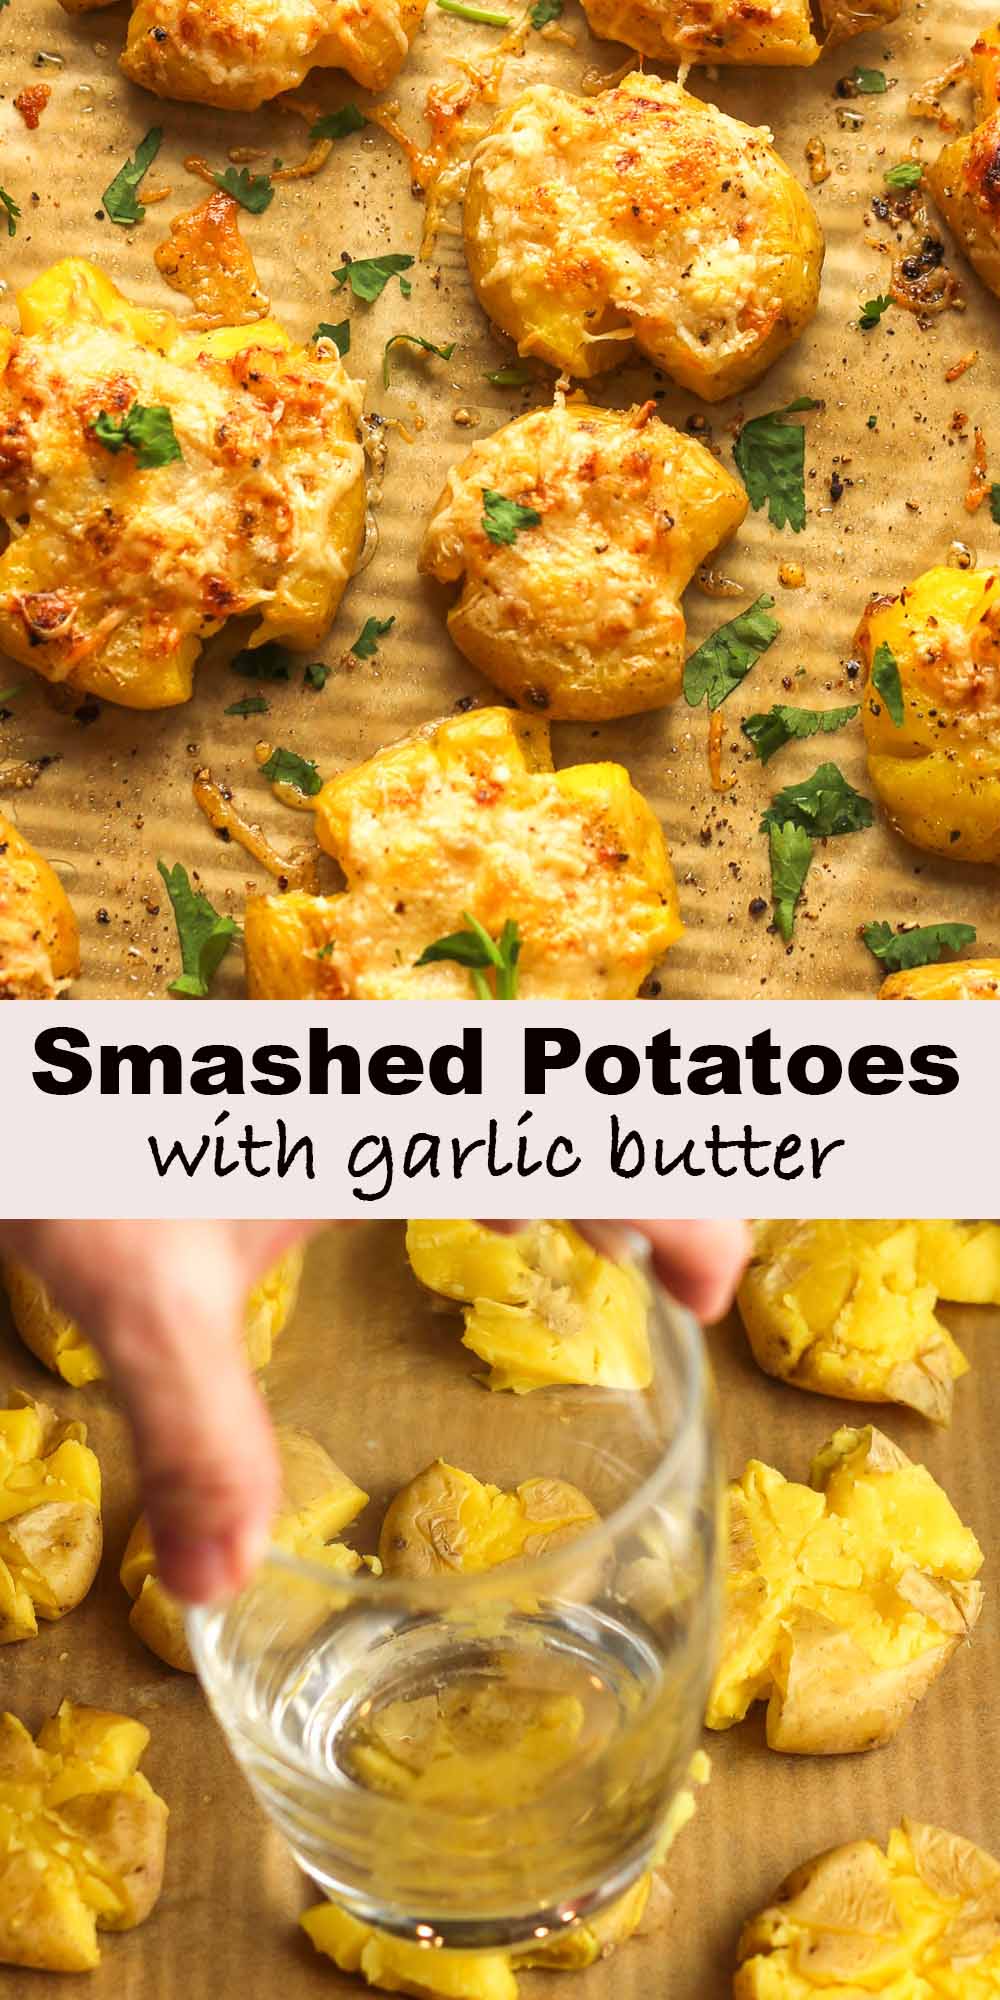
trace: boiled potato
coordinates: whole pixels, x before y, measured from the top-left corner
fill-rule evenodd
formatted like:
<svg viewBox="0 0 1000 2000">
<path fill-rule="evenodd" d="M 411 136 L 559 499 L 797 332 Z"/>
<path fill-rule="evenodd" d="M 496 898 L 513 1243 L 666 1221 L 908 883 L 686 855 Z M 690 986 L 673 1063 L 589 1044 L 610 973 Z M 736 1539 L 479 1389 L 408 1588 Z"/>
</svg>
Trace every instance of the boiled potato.
<svg viewBox="0 0 1000 2000">
<path fill-rule="evenodd" d="M 39 1620 L 58 1621 L 85 1598 L 97 1572 L 102 1548 L 101 1475 L 97 1456 L 87 1446 L 85 1424 L 61 1421 L 47 1405 L 16 1393 L 0 1411 L 0 1644 L 36 1635 Z"/>
<path fill-rule="evenodd" d="M 208 104 L 223 109 L 250 109 L 301 84 L 314 67 L 343 69 L 367 90 L 384 90 L 401 68 L 423 16 L 426 0 L 367 0 L 362 8 L 347 0 L 197 0 L 137 0 L 120 66 L 131 80 L 163 97 Z M 65 10 L 74 15 L 112 4 L 110 0 L 60 0 Z"/>
<path fill-rule="evenodd" d="M 973 45 L 971 67 L 976 92 L 975 129 L 950 141 L 925 169 L 924 180 L 945 218 L 985 286 L 1000 295 L 1000 206 L 997 195 L 1000 153 L 1000 24 L 986 28 Z"/>
<path fill-rule="evenodd" d="M 753 1702 L 767 1699 L 767 1742 L 775 1750 L 807 1754 L 835 1754 L 877 1747 L 891 1739 L 979 1619 L 984 1594 L 975 1579 L 984 1559 L 978 1544 L 926 1468 L 914 1464 L 882 1434 L 872 1428 L 839 1430 L 815 1459 L 808 1488 L 754 1459 L 728 1491 L 729 1551 L 724 1635 L 706 1719 L 710 1727 L 722 1730 L 743 1719 Z"/>
<path fill-rule="evenodd" d="M 906 1818 L 890 1834 L 885 1852 L 872 1840 L 857 1840 L 830 1851 L 794 1871 L 781 1886 L 774 1904 L 747 1923 L 740 1940 L 733 2000 L 861 2000 L 861 1995 L 884 1994 L 894 2000 L 946 2000 L 987 2000 L 1000 1990 L 1000 1864 L 968 1841 L 942 1829 Z"/>
<path fill-rule="evenodd" d="M 771 147 L 767 130 L 750 128 L 657 76 L 635 72 L 597 96 L 578 97 L 542 83 L 527 88 L 499 116 L 472 156 L 464 220 L 466 254 L 476 294 L 488 315 L 518 342 L 518 349 L 574 376 L 589 377 L 625 362 L 637 350 L 686 388 L 714 402 L 757 380 L 804 328 L 816 310 L 824 245 L 818 223 L 801 186 Z"/>
<path fill-rule="evenodd" d="M 901 0 L 823 0 L 817 9 L 826 35 L 818 41 L 808 0 L 771 0 L 767 6 L 748 5 L 746 0 L 584 0 L 584 12 L 595 35 L 618 41 L 656 59 L 679 63 L 756 64 L 775 66 L 806 66 L 815 63 L 824 51 L 868 29 L 897 19 Z"/>
<path fill-rule="evenodd" d="M 187 701 L 203 644 L 233 616 L 258 616 L 250 645 L 273 640 L 311 650 L 327 630 L 361 547 L 365 506 L 363 457 L 358 435 L 361 395 L 330 344 L 296 350 L 276 322 L 187 333 L 172 314 L 137 308 L 93 264 L 70 257 L 46 271 L 19 295 L 20 333 L 0 329 L 0 421 L 6 438 L 0 476 L 0 514 L 15 530 L 0 560 L 0 648 L 47 679 L 140 710 Z M 181 456 L 141 466 L 140 442 L 122 442 L 120 428 L 137 410 L 167 409 Z M 94 427 L 103 416 L 119 427 L 115 446 L 101 442 Z"/>
<path fill-rule="evenodd" d="M 0 1715 L 0 1963 L 59 1972 L 88 1971 L 101 1962 L 97 1931 L 127 1931 L 144 1921 L 158 1899 L 163 1877 L 168 1808 L 137 1767 L 150 1739 L 148 1729 L 127 1717 L 63 1701 L 55 1717 L 44 1723 L 34 1740 L 15 1715 Z"/>
<path fill-rule="evenodd" d="M 48 862 L 31 846 L 10 820 L 0 812 L 0 999 L 53 999 L 63 992 L 80 970 L 79 933 L 76 919 L 62 884 Z"/>
<path fill-rule="evenodd" d="M 641 1390 L 653 1377 L 648 1335 L 649 1294 L 644 1279 L 634 1267 L 601 1255 L 571 1224 L 560 1221 L 536 1221 L 514 1235 L 503 1236 L 475 1221 L 412 1220 L 407 1224 L 406 1249 L 414 1273 L 425 1286 L 465 1307 L 463 1343 L 490 1365 L 489 1388 L 520 1393 L 558 1383 Z"/>
<path fill-rule="evenodd" d="M 30 1270 L 11 1259 L 0 1263 L 0 1275 L 7 1290 L 13 1321 L 22 1340 L 43 1364 L 76 1388 L 104 1377 L 100 1357 L 76 1323 L 59 1308 L 46 1287 Z M 296 1304 L 304 1257 L 302 1249 L 293 1246 L 252 1289 L 246 1306 L 244 1338 L 248 1362 L 255 1371 L 266 1366 L 271 1357 L 273 1343 L 287 1322 Z"/>
<path fill-rule="evenodd" d="M 877 997 L 882 1000 L 1000 1000 L 1000 958 L 965 960 L 924 966 L 891 974 L 884 982 Z"/>
<path fill-rule="evenodd" d="M 315 804 L 318 838 L 345 871 L 347 891 L 323 898 L 302 893 L 252 898 L 246 908 L 245 939 L 249 993 L 255 998 L 469 999 L 471 976 L 464 965 L 443 961 L 417 965 L 426 948 L 464 927 L 467 911 L 497 938 L 509 920 L 519 927 L 519 998 L 633 998 L 654 964 L 681 932 L 675 884 L 660 824 L 621 766 L 605 763 L 553 770 L 546 724 L 491 707 L 430 726 L 326 783 Z"/>
<path fill-rule="evenodd" d="M 1000 1306 L 1000 1223 L 994 1221 L 921 1220 L 916 1223 L 918 1235 L 918 1273 L 921 1280 L 932 1285 L 943 1299 L 963 1304 Z"/>
<path fill-rule="evenodd" d="M 309 1433 L 279 1425 L 275 1432 L 282 1477 L 282 1498 L 270 1532 L 272 1544 L 331 1570 L 350 1573 L 362 1568 L 362 1557 L 334 1539 L 367 1503 L 368 1496 L 347 1477 Z M 133 1601 L 128 1621 L 147 1647 L 168 1665 L 185 1672 L 195 1672 L 186 1637 L 183 1608 L 159 1580 L 151 1534 L 145 1514 L 140 1516 L 131 1532 L 120 1569 L 120 1580 Z"/>
<path fill-rule="evenodd" d="M 447 623 L 457 647 L 490 679 L 526 709 L 544 710 L 552 719 L 604 720 L 659 706 L 680 694 L 686 648 L 685 623 L 679 600 L 695 570 L 740 525 L 748 506 L 745 490 L 701 444 L 659 422 L 652 402 L 623 413 L 558 399 L 552 408 L 523 415 L 480 444 L 450 475 L 425 534 L 418 567 L 442 582 L 463 585 Z M 483 490 L 520 502 L 541 517 L 504 546 L 489 538 Z"/>
<path fill-rule="evenodd" d="M 856 637 L 860 653 L 871 672 L 879 647 L 887 647 L 897 665 L 903 698 L 903 722 L 897 725 L 871 677 L 866 688 L 863 717 L 871 781 L 895 830 L 917 846 L 957 861 L 1000 862 L 1000 572 L 938 566 L 924 573 L 895 598 L 875 598 L 868 607 Z"/>
<path fill-rule="evenodd" d="M 938 1293 L 920 1271 L 920 1225 L 913 1221 L 820 1221 L 761 1222 L 755 1226 L 753 1255 L 736 1298 L 755 1359 L 764 1371 L 801 1388 L 854 1401 L 895 1402 L 913 1408 L 939 1424 L 950 1421 L 954 1381 L 967 1371 L 968 1363 L 935 1311 Z"/>
<path fill-rule="evenodd" d="M 477 1572 L 505 1563 L 537 1557 L 560 1546 L 598 1523 L 599 1516 L 587 1497 L 566 1481 L 545 1477 L 530 1478 L 509 1491 L 482 1482 L 466 1472 L 437 1459 L 396 1494 L 385 1516 L 378 1550 L 385 1574 L 417 1577 L 458 1571 Z"/>
</svg>

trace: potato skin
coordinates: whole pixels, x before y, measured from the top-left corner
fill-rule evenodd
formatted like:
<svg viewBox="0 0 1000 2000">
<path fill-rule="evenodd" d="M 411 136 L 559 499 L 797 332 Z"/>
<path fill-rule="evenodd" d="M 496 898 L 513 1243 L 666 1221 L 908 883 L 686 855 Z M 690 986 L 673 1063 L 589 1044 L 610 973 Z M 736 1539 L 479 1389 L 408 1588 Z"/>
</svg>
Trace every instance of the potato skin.
<svg viewBox="0 0 1000 2000">
<path fill-rule="evenodd" d="M 897 727 L 869 677 L 862 710 L 871 781 L 895 830 L 916 846 L 956 861 L 1000 863 L 1000 570 L 958 570 L 940 565 L 924 573 L 894 599 L 876 598 L 869 604 L 856 635 L 856 646 L 870 671 L 879 644 L 889 645 L 898 667 L 904 700 L 903 726 Z"/>
<path fill-rule="evenodd" d="M 465 255 L 482 308 L 517 342 L 520 354 L 539 356 L 561 371 L 587 378 L 629 360 L 634 348 L 702 398 L 714 402 L 751 384 L 789 346 L 816 312 L 824 243 L 811 203 L 764 135 L 653 75 L 633 73 L 618 87 L 585 99 L 542 84 L 530 87 L 502 112 L 473 155 L 464 213 Z"/>
<path fill-rule="evenodd" d="M 450 635 L 467 658 L 519 704 L 555 719 L 606 720 L 661 706 L 680 694 L 686 648 L 685 623 L 679 600 L 696 567 L 740 526 L 748 507 L 745 490 L 703 446 L 658 421 L 652 402 L 623 413 L 559 399 L 552 408 L 523 415 L 481 443 L 452 471 L 428 524 L 419 558 L 420 571 L 463 588 L 447 617 Z M 542 515 L 538 525 L 521 530 L 511 545 L 496 545 L 483 528 L 483 488 L 517 499 Z"/>
<path fill-rule="evenodd" d="M 884 982 L 877 996 L 881 1000 L 1000 1000 L 1000 958 L 987 959 L 967 960 L 928 965 L 891 974 Z"/>
<path fill-rule="evenodd" d="M 80 972 L 79 927 L 64 888 L 48 862 L 34 849 L 13 824 L 0 811 L 0 999 L 55 999 Z"/>
<path fill-rule="evenodd" d="M 1000 113 L 998 83 L 1000 76 L 1000 25 L 987 28 L 972 46 L 972 69 L 977 98 L 975 128 L 944 145 L 936 160 L 926 167 L 924 178 L 933 198 L 983 283 L 994 293 L 1000 295 Z"/>
</svg>

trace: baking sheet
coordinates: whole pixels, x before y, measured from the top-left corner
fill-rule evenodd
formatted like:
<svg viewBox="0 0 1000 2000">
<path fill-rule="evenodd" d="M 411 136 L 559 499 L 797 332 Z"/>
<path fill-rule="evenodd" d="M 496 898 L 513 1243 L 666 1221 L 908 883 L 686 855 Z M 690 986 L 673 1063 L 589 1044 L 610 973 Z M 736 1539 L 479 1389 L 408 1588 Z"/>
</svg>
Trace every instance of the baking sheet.
<svg viewBox="0 0 1000 2000">
<path fill-rule="evenodd" d="M 806 142 L 823 139 L 832 175 L 812 193 L 828 242 L 820 313 L 801 341 L 745 398 L 707 410 L 643 366 L 599 380 L 594 395 L 615 406 L 654 393 L 667 420 L 705 414 L 727 464 L 737 421 L 808 393 L 825 401 L 807 420 L 808 528 L 798 537 L 752 515 L 721 565 L 752 597 L 773 592 L 783 635 L 727 705 L 727 765 L 739 782 L 724 798 L 709 791 L 704 713 L 674 708 L 608 725 L 555 725 L 556 763 L 616 757 L 655 804 L 669 836 L 688 931 L 661 974 L 664 993 L 681 997 L 847 997 L 876 991 L 879 971 L 854 933 L 869 919 L 974 922 L 980 953 L 1000 951 L 996 873 L 922 856 L 882 827 L 829 843 L 813 867 L 791 950 L 748 907 L 770 892 L 766 843 L 756 824 L 771 794 L 830 755 L 864 789 L 863 741 L 857 724 L 824 747 L 794 743 L 764 771 L 738 735 L 739 717 L 783 699 L 822 706 L 850 701 L 857 686 L 844 673 L 855 625 L 871 589 L 894 590 L 963 541 L 986 563 L 1000 547 L 987 506 L 972 517 L 963 508 L 974 423 L 984 428 L 994 473 L 1000 474 L 1000 417 L 994 379 L 999 307 L 956 253 L 969 307 L 926 330 L 894 308 L 871 335 L 857 330 L 859 303 L 885 288 L 889 262 L 873 245 L 890 238 L 869 212 L 885 167 L 903 156 L 915 130 L 932 158 L 940 141 L 934 126 L 908 119 L 907 90 L 967 47 L 993 16 L 981 0 L 937 8 L 904 0 L 904 21 L 846 46 L 811 70 L 693 71 L 690 87 L 751 122 L 767 121 L 786 160 L 807 185 Z M 302 840 L 304 822 L 275 803 L 252 762 L 258 721 L 224 717 L 223 709 L 248 688 L 222 664 L 236 636 L 215 643 L 189 705 L 145 716 L 105 707 L 89 725 L 55 711 L 44 683 L 0 660 L 0 683 L 32 681 L 0 728 L 0 800 L 27 836 L 61 864 L 84 932 L 80 997 L 161 995 L 177 968 L 175 935 L 155 858 L 184 861 L 219 907 L 239 917 L 246 891 L 268 883 L 238 847 L 221 845 L 190 798 L 191 772 L 206 763 L 286 848 Z M 448 641 L 442 592 L 416 578 L 415 555 L 424 521 L 449 469 L 478 438 L 547 396 L 549 375 L 535 394 L 494 390 L 483 376 L 513 354 L 474 303 L 457 234 L 442 233 L 433 262 L 418 267 L 408 304 L 393 283 L 374 306 L 353 305 L 351 367 L 368 379 L 368 407 L 410 425 L 411 443 L 392 432 L 376 557 L 354 581 L 321 656 L 336 668 L 323 694 L 270 684 L 269 738 L 311 756 L 326 776 L 489 687 Z M 228 146 L 258 145 L 291 161 L 305 150 L 305 126 L 275 106 L 249 116 L 161 102 L 125 83 L 114 62 L 125 36 L 126 8 L 68 18 L 54 0 L 18 0 L 0 13 L 0 166 L 23 214 L 17 238 L 0 240 L 0 274 L 11 291 L 69 250 L 97 258 L 129 294 L 146 302 L 186 307 L 161 281 L 151 257 L 171 218 L 205 192 L 180 164 L 193 151 L 223 167 Z M 348 309 L 327 278 L 342 254 L 418 253 L 424 213 L 399 146 L 372 127 L 340 144 L 319 179 L 282 187 L 263 216 L 239 216 L 274 311 L 299 338 Z M 451 60 L 495 47 L 496 33 L 439 14 L 433 4 L 398 90 L 404 126 L 419 138 L 427 84 L 452 74 Z M 625 51 L 590 38 L 572 0 L 564 15 L 574 48 L 535 35 L 503 75 L 502 98 L 538 77 L 576 87 L 588 67 L 612 72 Z M 130 233 L 98 219 L 102 188 L 154 122 L 166 131 L 148 186 L 170 184 L 174 193 Z M 893 82 L 886 95 L 854 98 L 860 129 L 841 129 L 835 84 L 857 61 L 883 67 Z M 382 389 L 381 353 L 388 334 L 405 328 L 457 346 L 447 365 L 396 348 L 391 392 Z M 375 659 L 344 671 L 345 651 L 370 614 L 397 620 Z M 686 597 L 692 643 L 740 608 L 692 589 Z M 26 83 L 53 87 L 39 130 L 28 134 L 11 100 Z M 30 793 L 10 793 L 2 772 L 12 759 L 56 757 Z M 327 107 L 365 95 L 327 71 L 303 94 Z M 242 960 L 232 951 L 215 987 L 220 996 L 242 991 Z M 805 588 L 782 589 L 776 575 L 784 560 L 804 565 Z M 945 370 L 974 346 L 979 363 L 951 386 Z M 62 67 L 34 66 L 40 52 L 60 56 Z M 833 471 L 846 483 L 838 503 L 829 496 Z M 454 423 L 461 409 L 478 415 L 471 429 Z"/>
<path fill-rule="evenodd" d="M 970 1357 L 972 1372 L 957 1385 L 953 1425 L 941 1433 L 904 1411 L 850 1406 L 777 1385 L 758 1371 L 735 1319 L 711 1333 L 727 1468 L 736 1474 L 749 1456 L 763 1456 L 791 1476 L 805 1477 L 813 1452 L 842 1421 L 875 1421 L 940 1480 L 986 1549 L 986 1605 L 973 1641 L 954 1658 L 893 1745 L 859 1757 L 784 1759 L 764 1746 L 763 1712 L 723 1735 L 705 1735 L 714 1773 L 666 1871 L 676 1899 L 673 1925 L 582 1974 L 524 1974 L 521 2000 L 727 2000 L 738 1932 L 744 1917 L 765 1904 L 790 1867 L 832 1844 L 863 1835 L 882 1839 L 903 1812 L 946 1825 L 1000 1856 L 1000 1805 L 994 1754 L 1000 1635 L 994 1578 L 1000 1507 L 993 1470 L 1000 1403 L 994 1360 L 1000 1312 L 944 1308 L 943 1315 Z M 76 1393 L 60 1385 L 27 1354 L 0 1315 L 0 1387 L 19 1386 L 86 1420 L 104 1473 L 105 1557 L 86 1603 L 59 1625 L 43 1626 L 38 1640 L 0 1650 L 1 1701 L 35 1727 L 63 1697 L 127 1710 L 149 1726 L 153 1740 L 143 1766 L 169 1803 L 171 1814 L 164 1896 L 144 1928 L 104 1941 L 102 1966 L 83 1984 L 90 2000 L 229 2000 L 271 2000 L 276 1992 L 302 2000 L 360 2000 L 364 1985 L 336 1973 L 296 1929 L 297 1916 L 316 1896 L 250 1798 L 194 1681 L 160 1666 L 132 1634 L 117 1571 L 137 1505 L 123 1422 L 102 1384 Z M 442 1359 L 440 1321 L 405 1266 L 402 1225 L 370 1221 L 350 1231 L 328 1231 L 309 1251 L 302 1298 L 263 1381 L 276 1411 L 314 1382 L 318 1352 L 336 1369 L 338 1342 L 365 1340 L 377 1357 L 381 1327 L 409 1329 L 421 1365 L 420 1430 L 410 1441 L 410 1473 L 427 1460 L 460 1349 Z M 362 1454 L 379 1417 L 377 1365 L 362 1422 L 345 1406 L 342 1437 L 323 1437 L 347 1471 L 364 1480 Z M 59 1976 L 4 1970 L 0 1984 L 9 2000 L 56 2000 L 70 1989 Z"/>
</svg>

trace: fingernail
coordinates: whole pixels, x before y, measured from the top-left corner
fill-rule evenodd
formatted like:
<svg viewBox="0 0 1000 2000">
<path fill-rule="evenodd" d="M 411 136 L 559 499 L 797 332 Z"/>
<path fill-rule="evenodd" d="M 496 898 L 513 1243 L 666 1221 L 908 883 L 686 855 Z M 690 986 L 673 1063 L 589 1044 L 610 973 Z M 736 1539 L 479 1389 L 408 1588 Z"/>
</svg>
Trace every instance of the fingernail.
<svg viewBox="0 0 1000 2000">
<path fill-rule="evenodd" d="M 479 1225 L 501 1234 L 512 1235 L 528 1229 L 531 1225 L 527 1220 L 478 1219 Z"/>
</svg>

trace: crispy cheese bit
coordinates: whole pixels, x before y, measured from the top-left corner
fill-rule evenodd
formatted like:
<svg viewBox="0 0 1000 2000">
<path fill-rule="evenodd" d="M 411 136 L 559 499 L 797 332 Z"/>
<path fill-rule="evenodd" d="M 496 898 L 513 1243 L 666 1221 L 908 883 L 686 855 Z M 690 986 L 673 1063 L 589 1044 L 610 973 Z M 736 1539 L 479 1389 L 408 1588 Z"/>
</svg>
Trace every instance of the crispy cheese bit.
<svg viewBox="0 0 1000 2000">
<path fill-rule="evenodd" d="M 981 1849 L 940 1828 L 905 1818 L 890 1834 L 885 1852 L 874 1841 L 859 1840 L 827 1852 L 796 1870 L 780 1888 L 776 1902 L 749 1922 L 741 1935 L 733 1991 L 736 2000 L 856 2000 L 879 1993 L 905 2000 L 987 2000 L 1000 1991 L 1000 1865 Z"/>
<path fill-rule="evenodd" d="M 0 332 L 0 419 L 6 441 L 0 473 L 0 517 L 17 526 L 0 560 L 0 648 L 49 680 L 142 710 L 186 701 L 203 644 L 233 616 L 258 618 L 251 644 L 272 640 L 311 650 L 330 624 L 361 547 L 365 506 L 363 456 L 358 434 L 361 393 L 332 349 L 296 349 L 273 320 L 200 332 L 185 330 L 172 314 L 133 306 L 96 266 L 72 257 L 48 269 L 19 295 L 20 332 Z M 121 429 L 134 408 L 162 414 L 156 434 L 139 448 Z"/>
<path fill-rule="evenodd" d="M 468 969 L 443 960 L 417 965 L 426 948 L 461 928 L 467 911 L 495 938 L 513 921 L 521 939 L 518 998 L 630 998 L 682 930 L 673 875 L 660 823 L 619 765 L 604 763 L 553 770 L 546 724 L 501 708 L 487 708 L 436 724 L 326 783 L 315 801 L 318 840 L 345 872 L 347 890 L 320 898 L 301 893 L 251 898 L 244 915 L 248 986 L 252 998 L 469 999 Z"/>
<path fill-rule="evenodd" d="M 598 1523 L 599 1517 L 588 1498 L 566 1481 L 544 1477 L 531 1478 L 509 1491 L 482 1482 L 466 1472 L 438 1459 L 399 1491 L 386 1513 L 378 1550 L 386 1574 L 416 1576 L 462 1571 L 479 1572 L 503 1563 L 534 1558 L 560 1546 Z"/>
<path fill-rule="evenodd" d="M 229 194 L 216 187 L 211 195 L 197 207 L 173 219 L 166 239 L 153 251 L 155 264 L 169 286 L 188 296 L 203 327 L 245 325 L 265 318 L 270 303 L 261 290 L 253 258 L 239 228 L 239 206 Z"/>
<path fill-rule="evenodd" d="M 958 358 L 945 372 L 944 379 L 950 383 L 961 378 L 975 363 L 978 358 L 978 349 L 971 349 Z"/>
<path fill-rule="evenodd" d="M 26 1396 L 15 1395 L 0 1413 L 0 1644 L 36 1635 L 39 1618 L 54 1622 L 76 1607 L 87 1594 L 96 1574 L 102 1549 L 101 1478 L 98 1460 L 86 1443 L 87 1431 L 83 1423 L 61 1421 L 51 1408 Z"/>
<path fill-rule="evenodd" d="M 146 1727 L 126 1717 L 63 1701 L 56 1715 L 42 1725 L 35 1740 L 15 1715 L 0 1715 L 0 1963 L 55 1972 L 89 1971 L 101 1962 L 97 1931 L 132 1929 L 147 1917 L 161 1892 L 168 1808 L 137 1767 L 150 1740 Z"/>
<path fill-rule="evenodd" d="M 890 1740 L 973 1627 L 982 1609 L 981 1550 L 932 1476 L 873 1428 L 839 1430 L 813 1462 L 811 1486 L 799 1485 L 757 1460 L 728 1489 L 729 1547 L 725 1626 L 720 1660 L 707 1711 L 708 1726 L 722 1730 L 743 1719 L 753 1702 L 767 1700 L 767 1741 L 772 1749 L 809 1754 L 832 1754 L 873 1748 Z"/>
<path fill-rule="evenodd" d="M 653 1380 L 648 1334 L 649 1296 L 645 1281 L 635 1268 L 603 1256 L 567 1222 L 535 1222 L 513 1236 L 501 1236 L 474 1221 L 410 1221 L 407 1228 L 406 1250 L 415 1275 L 428 1288 L 464 1306 L 463 1344 L 490 1366 L 488 1387 L 518 1393 L 557 1383 L 640 1390 Z"/>
<path fill-rule="evenodd" d="M 892 974 L 883 982 L 878 995 L 879 1000 L 899 999 L 982 1000 L 1000 999 L 1000 958 L 990 959 L 949 961 Z"/>
<path fill-rule="evenodd" d="M 976 513 L 989 492 L 989 483 L 987 471 L 987 453 L 985 435 L 977 425 L 974 430 L 974 438 L 972 460 L 964 503 L 967 511 Z"/>
<path fill-rule="evenodd" d="M 918 1266 L 921 1279 L 932 1285 L 943 1299 L 959 1303 L 1000 1306 L 1000 1223 L 992 1221 L 923 1220 L 917 1222 L 918 1240 Z"/>
<path fill-rule="evenodd" d="M 63 992 L 80 970 L 79 933 L 75 915 L 60 881 L 48 862 L 26 841 L 10 820 L 0 812 L 0 999 L 53 999 Z"/>
<path fill-rule="evenodd" d="M 918 1225 L 911 1221 L 823 1221 L 757 1223 L 755 1229 L 754 1254 L 738 1292 L 738 1306 L 754 1356 L 763 1370 L 798 1387 L 850 1400 L 902 1403 L 940 1424 L 950 1421 L 954 1381 L 968 1370 L 968 1362 L 935 1311 L 938 1294 L 920 1273 Z"/>
</svg>

